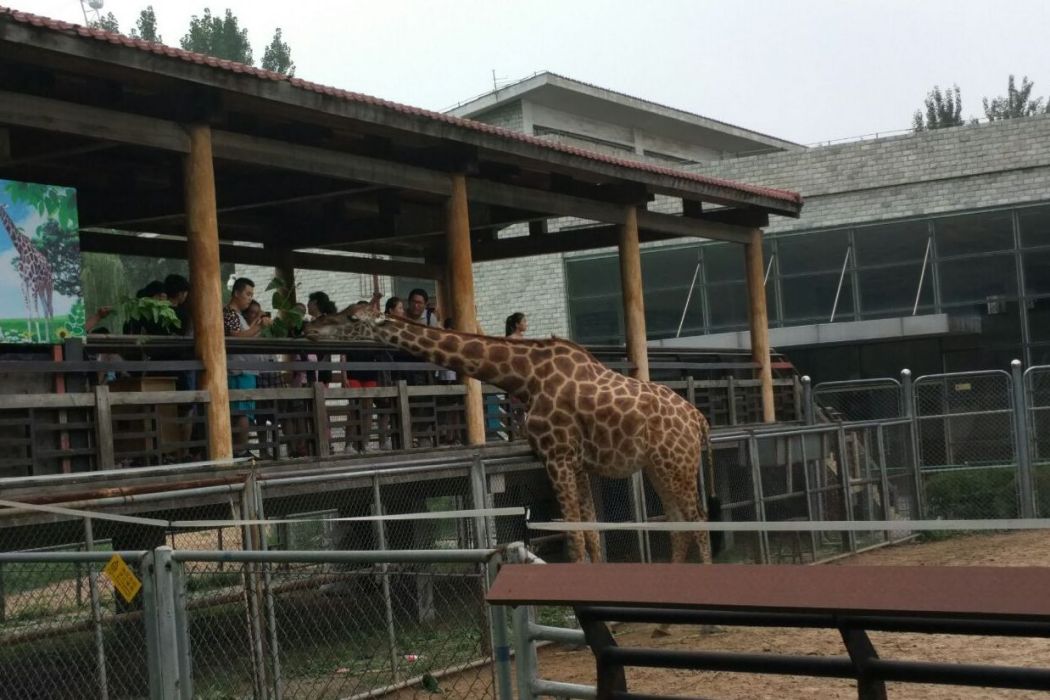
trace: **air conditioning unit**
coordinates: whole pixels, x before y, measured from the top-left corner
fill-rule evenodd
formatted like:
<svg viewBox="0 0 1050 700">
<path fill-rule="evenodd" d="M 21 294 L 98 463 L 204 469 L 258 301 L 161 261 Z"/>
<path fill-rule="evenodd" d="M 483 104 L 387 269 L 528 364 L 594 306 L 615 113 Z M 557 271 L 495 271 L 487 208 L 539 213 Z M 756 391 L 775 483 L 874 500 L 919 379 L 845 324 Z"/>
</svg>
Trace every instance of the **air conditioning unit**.
<svg viewBox="0 0 1050 700">
<path fill-rule="evenodd" d="M 1007 313 L 1010 299 L 1003 296 L 997 295 L 986 297 L 986 307 L 988 315 L 997 315 Z"/>
</svg>

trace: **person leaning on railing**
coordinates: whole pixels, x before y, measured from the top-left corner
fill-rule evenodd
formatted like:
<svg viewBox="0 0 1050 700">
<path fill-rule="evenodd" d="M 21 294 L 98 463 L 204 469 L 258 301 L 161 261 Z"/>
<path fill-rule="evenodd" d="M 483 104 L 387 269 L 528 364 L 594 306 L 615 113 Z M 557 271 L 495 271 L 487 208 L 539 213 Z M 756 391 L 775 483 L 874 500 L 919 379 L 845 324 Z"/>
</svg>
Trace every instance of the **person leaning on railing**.
<svg viewBox="0 0 1050 700">
<path fill-rule="evenodd" d="M 243 315 L 253 300 L 255 284 L 251 279 L 241 277 L 235 280 L 230 299 L 223 311 L 224 330 L 228 337 L 256 337 L 273 322 L 270 318 L 259 316 L 251 325 Z M 249 425 L 253 418 L 254 400 L 231 402 L 231 410 L 244 412 L 233 417 L 233 439 L 235 456 L 254 457 L 247 449 Z M 257 371 L 248 369 L 237 369 L 237 365 L 242 365 L 251 360 L 235 355 L 228 355 L 228 388 L 235 390 L 248 390 L 257 388 Z"/>
</svg>

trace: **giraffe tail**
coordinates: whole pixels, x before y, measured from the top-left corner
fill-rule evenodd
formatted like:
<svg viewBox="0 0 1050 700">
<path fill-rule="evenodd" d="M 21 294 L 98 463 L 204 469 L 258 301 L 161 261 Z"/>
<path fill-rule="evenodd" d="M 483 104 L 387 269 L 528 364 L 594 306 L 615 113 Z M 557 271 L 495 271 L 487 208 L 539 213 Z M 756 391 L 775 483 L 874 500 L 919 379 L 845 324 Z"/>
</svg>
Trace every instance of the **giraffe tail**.
<svg viewBox="0 0 1050 700">
<path fill-rule="evenodd" d="M 707 485 L 706 504 L 707 522 L 719 522 L 722 518 L 720 499 L 717 495 L 715 487 L 714 453 L 710 433 L 710 424 L 701 416 L 701 448 L 706 454 L 706 460 L 707 472 L 705 481 Z M 710 531 L 710 542 L 712 558 L 718 555 L 724 547 L 724 533 L 720 531 Z"/>
</svg>

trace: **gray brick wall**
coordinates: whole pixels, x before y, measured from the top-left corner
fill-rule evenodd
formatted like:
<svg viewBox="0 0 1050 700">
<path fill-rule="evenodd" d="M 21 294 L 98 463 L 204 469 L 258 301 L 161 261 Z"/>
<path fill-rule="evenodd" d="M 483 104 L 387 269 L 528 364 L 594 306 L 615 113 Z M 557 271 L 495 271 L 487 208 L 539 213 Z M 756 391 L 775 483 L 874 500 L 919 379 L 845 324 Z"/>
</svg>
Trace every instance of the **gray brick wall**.
<svg viewBox="0 0 1050 700">
<path fill-rule="evenodd" d="M 340 309 L 360 300 L 369 300 L 372 294 L 373 282 L 371 275 L 310 270 L 295 270 L 297 299 L 305 303 L 309 294 L 315 291 L 325 291 Z M 248 277 L 256 283 L 256 294 L 265 310 L 270 308 L 270 293 L 264 292 L 274 275 L 273 268 L 253 265 L 236 265 L 237 275 Z M 390 295 L 390 278 L 380 276 L 380 287 L 384 294 Z"/>
<path fill-rule="evenodd" d="M 474 116 L 472 119 L 504 128 L 520 132 L 524 130 L 524 124 L 522 106 L 520 101 L 515 101 L 497 107 L 493 109 Z"/>
<path fill-rule="evenodd" d="M 811 149 L 804 151 L 756 156 L 688 167 L 692 171 L 748 183 L 796 190 L 804 196 L 805 202 L 800 220 L 772 217 L 769 232 L 781 232 L 1030 202 L 1050 199 L 1050 115 L 1038 116 Z"/>
</svg>

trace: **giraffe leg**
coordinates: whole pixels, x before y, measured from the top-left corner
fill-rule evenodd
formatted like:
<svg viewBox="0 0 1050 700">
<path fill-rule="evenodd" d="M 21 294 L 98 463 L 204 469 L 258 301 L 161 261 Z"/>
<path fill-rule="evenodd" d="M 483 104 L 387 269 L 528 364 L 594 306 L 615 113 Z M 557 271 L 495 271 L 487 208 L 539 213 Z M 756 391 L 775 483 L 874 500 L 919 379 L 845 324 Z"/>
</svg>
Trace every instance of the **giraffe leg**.
<svg viewBox="0 0 1050 700">
<path fill-rule="evenodd" d="M 695 467 L 684 468 L 680 465 L 691 463 L 698 464 L 691 456 L 679 457 L 675 459 L 656 459 L 647 474 L 661 500 L 668 522 L 699 522 L 707 518 L 701 506 Z M 708 531 L 671 532 L 672 563 L 683 563 L 687 560 L 691 543 L 696 542 L 701 562 L 705 564 L 711 564 L 710 540 Z M 670 635 L 670 626 L 664 622 L 653 630 L 652 637 L 666 636 Z M 701 631 L 707 633 L 717 631 L 717 627 L 703 624 Z"/>
<path fill-rule="evenodd" d="M 581 511 L 576 478 L 576 459 L 568 455 L 558 455 L 545 455 L 544 460 L 548 476 L 552 485 L 564 519 L 568 522 L 580 522 Z M 585 539 L 583 533 L 579 531 L 572 531 L 567 533 L 569 559 L 574 562 L 584 562 L 585 550 Z"/>
<path fill-rule="evenodd" d="M 579 501 L 581 522 L 597 522 L 597 519 L 589 475 L 582 470 L 576 472 L 576 485 Z M 587 531 L 583 533 L 585 540 L 587 552 L 592 563 L 602 562 L 602 555 L 599 532 L 595 531 Z"/>
</svg>

